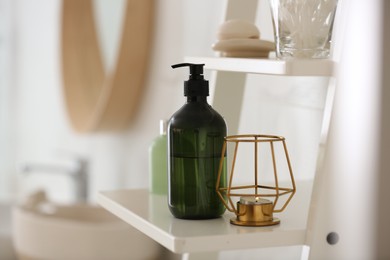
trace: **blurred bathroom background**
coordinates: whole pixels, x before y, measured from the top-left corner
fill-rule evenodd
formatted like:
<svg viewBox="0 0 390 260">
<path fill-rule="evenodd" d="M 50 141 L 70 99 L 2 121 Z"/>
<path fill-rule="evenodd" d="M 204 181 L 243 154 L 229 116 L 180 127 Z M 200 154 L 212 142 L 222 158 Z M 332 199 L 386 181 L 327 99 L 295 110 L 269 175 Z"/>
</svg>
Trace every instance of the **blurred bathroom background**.
<svg viewBox="0 0 390 260">
<path fill-rule="evenodd" d="M 68 176 L 45 172 L 34 174 L 22 174 L 24 165 L 39 163 L 68 165 L 78 158 L 85 158 L 89 163 L 89 195 L 91 202 L 95 203 L 97 191 L 124 188 L 148 188 L 148 148 L 152 141 L 159 133 L 159 120 L 169 118 L 184 102 L 182 81 L 187 77 L 187 70 L 172 71 L 170 65 L 182 62 L 185 56 L 214 56 L 211 46 L 216 39 L 216 31 L 223 20 L 226 0 L 172 0 L 156 1 L 152 44 L 146 83 L 134 118 L 126 130 L 97 133 L 78 133 L 72 129 L 66 110 L 62 86 L 60 37 L 61 33 L 61 0 L 0 0 L 0 203 L 14 203 L 36 189 L 45 189 L 51 199 L 61 202 L 74 201 L 73 182 Z M 304 77 L 282 77 L 250 75 L 247 81 L 240 124 L 239 133 L 257 133 L 282 135 L 286 137 L 296 179 L 313 179 L 328 79 Z M 94 0 L 94 7 L 101 48 L 107 72 L 113 70 L 120 37 L 125 0 Z M 261 30 L 261 39 L 274 40 L 270 10 L 267 1 L 259 1 L 256 25 Z M 211 72 L 205 73 L 213 87 L 213 76 Z M 210 104 L 214 92 L 211 86 Z"/>
<path fill-rule="evenodd" d="M 226 0 L 173 0 L 155 1 L 154 25 L 147 76 L 135 115 L 127 128 L 119 131 L 92 133 L 79 133 L 73 130 L 67 113 L 63 90 L 63 83 L 61 67 L 61 14 L 62 0 L 0 0 L 0 204 L 11 204 L 16 203 L 35 190 L 42 189 L 46 191 L 50 200 L 69 204 L 75 200 L 74 183 L 69 176 L 42 171 L 31 174 L 22 173 L 25 167 L 34 164 L 70 166 L 80 157 L 88 161 L 90 202 L 96 203 L 97 191 L 125 188 L 148 188 L 148 148 L 152 141 L 159 133 L 159 119 L 168 119 L 185 101 L 183 94 L 183 81 L 187 76 L 187 70 L 173 71 L 170 66 L 183 61 L 185 56 L 216 56 L 210 47 L 216 40 L 216 33 L 224 18 Z M 312 179 L 314 174 L 324 106 L 328 82 L 327 78 L 295 77 L 281 77 L 262 75 L 248 75 L 238 133 L 228 134 L 258 133 L 282 135 L 286 138 L 295 177 L 299 180 Z M 94 9 L 100 44 L 106 70 L 113 71 L 120 38 L 125 0 L 94 0 Z M 262 39 L 274 41 L 270 9 L 267 1 L 259 1 L 256 24 L 260 30 Z M 213 100 L 213 72 L 206 71 L 205 77 L 209 79 L 211 88 L 209 102 Z M 9 222 L 2 221 L 4 228 L 0 232 L 10 232 Z M 295 256 L 300 255 L 300 248 L 292 248 Z"/>
<path fill-rule="evenodd" d="M 89 183 L 89 199 L 95 204 L 98 191 L 125 188 L 148 188 L 148 148 L 152 141 L 159 133 L 159 120 L 169 118 L 185 101 L 183 94 L 183 81 L 187 76 L 187 70 L 173 71 L 170 66 L 183 61 L 185 56 L 214 56 L 211 46 L 216 40 L 217 27 L 223 22 L 226 0 L 173 0 L 155 1 L 154 24 L 147 77 L 134 118 L 124 130 L 95 133 L 77 133 L 71 126 L 64 99 L 61 60 L 61 16 L 62 0 L 0 0 L 0 260 L 4 245 L 3 234 L 10 235 L 10 219 L 4 218 L 4 212 L 9 213 L 9 205 L 16 203 L 35 190 L 44 189 L 51 200 L 70 204 L 75 201 L 74 184 L 68 176 L 44 171 L 31 174 L 22 173 L 26 166 L 38 164 L 46 165 L 71 166 L 78 159 L 82 158 L 88 161 Z M 282 135 L 286 138 L 295 178 L 299 180 L 313 179 L 317 157 L 318 146 L 321 139 L 321 126 L 329 79 L 305 77 L 282 77 L 262 75 L 248 75 L 238 133 L 229 132 L 229 134 L 257 133 Z M 100 45 L 106 70 L 112 71 L 119 45 L 125 0 L 93 0 Z M 382 1 L 364 4 L 364 1 L 355 1 L 361 4 L 354 4 L 355 22 L 359 22 L 350 35 L 350 40 L 357 35 L 369 35 L 361 43 L 365 50 L 378 45 L 377 39 L 372 43 L 370 37 L 379 34 L 360 16 L 367 10 L 371 12 L 367 19 L 372 22 L 374 14 L 379 14 L 381 10 L 375 9 Z M 259 1 L 256 23 L 261 32 L 261 39 L 274 40 L 270 9 L 267 1 Z M 206 71 L 206 78 L 210 79 L 211 88 L 209 102 L 213 101 L 213 72 Z M 354 59 L 362 48 L 348 54 Z M 368 65 L 366 55 L 359 64 Z M 375 6 L 356 11 L 356 7 Z M 284 253 L 290 256 L 301 255 L 298 249 L 296 254 Z M 352 69 L 345 74 L 356 76 Z M 387 223 L 389 218 L 383 218 L 383 223 Z M 382 195 L 384 204 L 387 197 Z M 374 70 L 370 64 L 367 69 Z M 387 153 L 383 147 L 384 158 Z M 383 230 L 384 225 L 377 225 Z M 388 13 L 390 5 L 386 4 Z"/>
<path fill-rule="evenodd" d="M 135 117 L 126 130 L 98 133 L 79 134 L 72 129 L 66 110 L 62 87 L 60 36 L 61 24 L 61 1 L 45 0 L 28 1 L 24 0 L 0 0 L 0 82 L 0 201 L 14 201 L 31 191 L 41 187 L 48 191 L 50 198 L 64 202 L 72 200 L 72 181 L 68 176 L 43 172 L 39 174 L 22 174 L 22 168 L 27 164 L 69 164 L 76 158 L 85 158 L 89 161 L 90 183 L 89 197 L 94 201 L 98 190 L 148 187 L 148 146 L 159 133 L 159 120 L 169 118 L 184 102 L 182 82 L 188 71 L 172 71 L 169 65 L 183 61 L 185 56 L 214 56 L 211 46 L 216 39 L 216 31 L 223 20 L 226 1 L 188 0 L 183 1 L 175 0 L 156 1 L 153 40 L 146 82 Z M 286 137 L 292 160 L 297 179 L 312 179 L 314 170 L 327 84 L 327 79 L 300 77 L 278 77 L 250 75 L 247 82 L 240 124 L 239 133 L 253 133 L 278 134 Z M 94 0 L 94 9 L 104 63 L 107 71 L 113 70 L 119 42 L 125 1 Z M 273 40 L 273 31 L 268 1 L 260 1 L 256 25 L 260 30 L 262 39 Z M 210 72 L 206 72 L 212 86 L 212 76 Z M 210 104 L 213 95 L 211 88 Z"/>
</svg>

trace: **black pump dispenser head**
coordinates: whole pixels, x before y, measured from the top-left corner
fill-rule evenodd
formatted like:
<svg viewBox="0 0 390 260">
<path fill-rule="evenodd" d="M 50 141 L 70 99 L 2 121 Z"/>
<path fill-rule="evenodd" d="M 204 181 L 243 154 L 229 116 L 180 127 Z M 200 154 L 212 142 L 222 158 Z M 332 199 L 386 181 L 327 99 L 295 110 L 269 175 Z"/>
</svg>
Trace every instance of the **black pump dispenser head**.
<svg viewBox="0 0 390 260">
<path fill-rule="evenodd" d="M 204 64 L 203 64 L 182 63 L 178 64 L 172 65 L 172 68 L 184 67 L 189 66 L 190 70 L 189 80 L 184 82 L 184 96 L 208 96 L 209 94 L 209 85 L 208 81 L 205 80 L 203 76 L 203 68 Z"/>
</svg>

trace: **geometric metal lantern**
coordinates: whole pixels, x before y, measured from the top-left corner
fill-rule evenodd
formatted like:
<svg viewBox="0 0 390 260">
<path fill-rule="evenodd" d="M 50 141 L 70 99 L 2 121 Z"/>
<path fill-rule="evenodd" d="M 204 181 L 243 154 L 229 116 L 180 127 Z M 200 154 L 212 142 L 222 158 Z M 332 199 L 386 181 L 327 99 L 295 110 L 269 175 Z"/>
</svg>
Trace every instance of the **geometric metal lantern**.
<svg viewBox="0 0 390 260">
<path fill-rule="evenodd" d="M 288 205 L 295 193 L 296 189 L 293 173 L 284 137 L 271 135 L 258 135 L 237 135 L 225 137 L 221 155 L 223 155 L 220 162 L 216 186 L 216 191 L 226 208 L 230 211 L 235 213 L 236 217 L 231 219 L 232 224 L 244 226 L 267 226 L 279 224 L 280 220 L 273 217 L 273 213 L 282 212 Z M 249 144 L 253 148 L 254 166 L 253 178 L 248 185 L 235 185 L 234 181 L 235 169 L 239 144 L 244 143 Z M 259 159 L 258 153 L 260 145 L 270 145 L 270 158 L 273 170 L 273 185 L 265 185 L 259 177 Z M 275 153 L 275 145 L 282 145 L 283 152 L 287 165 L 287 169 L 292 187 L 289 188 L 280 186 L 278 177 L 277 160 Z M 233 160 L 231 164 L 229 180 L 226 187 L 223 186 L 224 181 L 221 181 L 221 175 L 224 165 L 225 154 L 228 142 L 235 144 L 234 151 Z M 281 206 L 280 196 L 289 196 Z M 239 198 L 235 206 L 234 198 Z"/>
</svg>

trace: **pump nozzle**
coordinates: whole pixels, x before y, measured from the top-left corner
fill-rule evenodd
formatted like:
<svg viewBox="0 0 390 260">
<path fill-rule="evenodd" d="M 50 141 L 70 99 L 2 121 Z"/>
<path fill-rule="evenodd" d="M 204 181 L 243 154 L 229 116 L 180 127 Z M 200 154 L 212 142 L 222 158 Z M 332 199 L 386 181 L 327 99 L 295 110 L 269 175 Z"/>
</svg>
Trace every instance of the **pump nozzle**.
<svg viewBox="0 0 390 260">
<path fill-rule="evenodd" d="M 203 66 L 206 64 L 179 63 L 181 64 L 176 64 L 171 66 L 172 68 L 185 67 L 189 67 L 190 69 L 190 73 L 189 80 L 184 82 L 184 95 L 187 96 L 208 96 L 209 94 L 209 90 L 208 81 L 204 80 L 203 73 Z"/>
<path fill-rule="evenodd" d="M 178 64 L 172 65 L 172 68 L 185 67 L 187 66 L 190 67 L 190 75 L 203 75 L 203 66 L 206 64 L 199 64 L 185 63 L 182 63 Z"/>
</svg>

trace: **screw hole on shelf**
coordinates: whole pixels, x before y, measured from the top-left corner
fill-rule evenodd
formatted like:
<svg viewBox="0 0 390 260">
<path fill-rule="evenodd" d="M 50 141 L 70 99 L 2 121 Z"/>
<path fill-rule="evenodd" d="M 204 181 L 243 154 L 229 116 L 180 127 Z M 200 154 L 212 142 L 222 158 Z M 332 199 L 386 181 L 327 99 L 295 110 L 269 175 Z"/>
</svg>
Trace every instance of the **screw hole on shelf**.
<svg viewBox="0 0 390 260">
<path fill-rule="evenodd" d="M 331 245 L 333 245 L 337 244 L 339 240 L 339 236 L 338 233 L 334 232 L 330 232 L 327 236 L 326 239 L 327 243 Z"/>
</svg>

